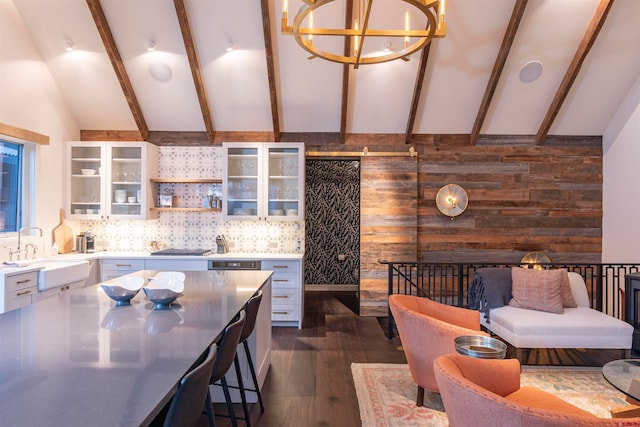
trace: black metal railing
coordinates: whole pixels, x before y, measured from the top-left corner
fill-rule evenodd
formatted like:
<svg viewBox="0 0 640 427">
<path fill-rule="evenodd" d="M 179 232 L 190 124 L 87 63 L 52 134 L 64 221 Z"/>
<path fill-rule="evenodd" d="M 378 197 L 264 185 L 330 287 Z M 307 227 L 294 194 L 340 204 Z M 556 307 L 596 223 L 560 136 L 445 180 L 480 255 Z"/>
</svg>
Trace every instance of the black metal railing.
<svg viewBox="0 0 640 427">
<path fill-rule="evenodd" d="M 469 307 L 468 294 L 469 286 L 477 269 L 488 267 L 503 267 L 524 266 L 520 263 L 435 263 L 380 261 L 379 263 L 388 265 L 388 295 L 397 294 L 415 295 L 428 298 L 441 303 L 461 307 Z M 640 271 L 640 264 L 604 264 L 588 263 L 582 264 L 560 263 L 541 263 L 536 265 L 546 269 L 557 268 L 565 268 L 571 272 L 575 272 L 581 275 L 585 281 L 591 307 L 604 313 L 619 318 L 623 317 L 625 278 L 626 274 Z M 395 324 L 390 309 L 388 315 L 388 336 L 390 340 L 393 336 Z"/>
</svg>

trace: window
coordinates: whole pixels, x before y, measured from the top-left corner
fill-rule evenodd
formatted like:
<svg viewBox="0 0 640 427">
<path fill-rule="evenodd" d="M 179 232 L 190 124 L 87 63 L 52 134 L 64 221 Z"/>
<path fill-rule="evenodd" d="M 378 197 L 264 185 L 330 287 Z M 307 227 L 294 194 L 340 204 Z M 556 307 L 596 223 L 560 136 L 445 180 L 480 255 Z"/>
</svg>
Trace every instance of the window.
<svg viewBox="0 0 640 427">
<path fill-rule="evenodd" d="M 19 144 L 0 141 L 0 232 L 5 232 L 18 231 L 22 223 L 22 206 L 23 162 L 23 145 Z"/>
</svg>

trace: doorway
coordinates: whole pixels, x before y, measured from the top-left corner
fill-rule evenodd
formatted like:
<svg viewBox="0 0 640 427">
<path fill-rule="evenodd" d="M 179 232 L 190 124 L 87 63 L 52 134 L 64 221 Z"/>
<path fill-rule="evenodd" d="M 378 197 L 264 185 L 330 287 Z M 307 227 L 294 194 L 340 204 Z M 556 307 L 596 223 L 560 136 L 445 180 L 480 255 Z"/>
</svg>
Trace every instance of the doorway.
<svg viewBox="0 0 640 427">
<path fill-rule="evenodd" d="M 304 265 L 305 289 L 311 291 L 329 291 L 355 313 L 359 313 L 360 243 L 360 160 L 341 160 L 307 159 L 306 164 L 305 205 L 305 258 Z"/>
</svg>

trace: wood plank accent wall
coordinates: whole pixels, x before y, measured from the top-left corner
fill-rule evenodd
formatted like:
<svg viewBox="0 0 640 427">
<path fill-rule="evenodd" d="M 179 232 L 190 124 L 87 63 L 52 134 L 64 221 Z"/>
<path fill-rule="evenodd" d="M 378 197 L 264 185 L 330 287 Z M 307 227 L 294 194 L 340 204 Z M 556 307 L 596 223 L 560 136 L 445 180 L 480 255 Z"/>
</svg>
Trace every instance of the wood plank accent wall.
<svg viewBox="0 0 640 427">
<path fill-rule="evenodd" d="M 483 136 L 476 146 L 471 146 L 465 137 L 442 144 L 432 141 L 419 144 L 415 149 L 420 153 L 419 170 L 419 220 L 418 230 L 419 250 L 422 260 L 438 262 L 517 261 L 528 251 L 544 251 L 554 262 L 600 262 L 602 242 L 602 137 L 549 137 L 542 146 L 536 146 L 534 137 Z M 451 220 L 437 211 L 434 201 L 438 188 L 447 183 L 455 183 L 465 187 L 469 196 L 469 208 L 461 216 Z"/>
<path fill-rule="evenodd" d="M 418 164 L 416 157 L 362 157 L 361 162 L 361 203 L 360 260 L 360 314 L 364 316 L 387 316 L 387 267 L 378 263 L 378 260 L 416 260 L 417 252 Z"/>
</svg>

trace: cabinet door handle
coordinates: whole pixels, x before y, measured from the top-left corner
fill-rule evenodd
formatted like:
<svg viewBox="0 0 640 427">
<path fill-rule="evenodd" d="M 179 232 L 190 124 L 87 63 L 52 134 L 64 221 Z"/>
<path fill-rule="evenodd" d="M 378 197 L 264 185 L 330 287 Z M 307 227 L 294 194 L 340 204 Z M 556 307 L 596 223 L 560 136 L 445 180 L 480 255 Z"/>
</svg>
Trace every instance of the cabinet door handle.
<svg viewBox="0 0 640 427">
<path fill-rule="evenodd" d="M 133 265 L 129 264 L 115 264 L 116 267 L 130 267 Z"/>
<path fill-rule="evenodd" d="M 284 295 L 273 295 L 272 298 L 276 298 L 283 299 L 289 298 L 288 296 Z"/>
<path fill-rule="evenodd" d="M 27 291 L 19 292 L 15 295 L 17 296 L 21 296 L 26 295 L 31 293 L 31 290 L 25 290 Z"/>
<path fill-rule="evenodd" d="M 18 285 L 27 283 L 31 282 L 31 279 L 25 279 L 23 280 L 19 280 L 15 283 L 17 284 L 18 284 Z"/>
<path fill-rule="evenodd" d="M 285 265 L 283 266 L 279 265 L 275 265 L 273 266 L 272 267 L 272 268 L 285 269 L 289 268 L 289 267 Z"/>
<path fill-rule="evenodd" d="M 283 311 L 272 311 L 272 314 L 277 314 L 284 315 L 289 314 L 289 312 Z"/>
<path fill-rule="evenodd" d="M 289 282 L 289 280 L 283 279 L 274 279 L 273 282 Z"/>
</svg>

